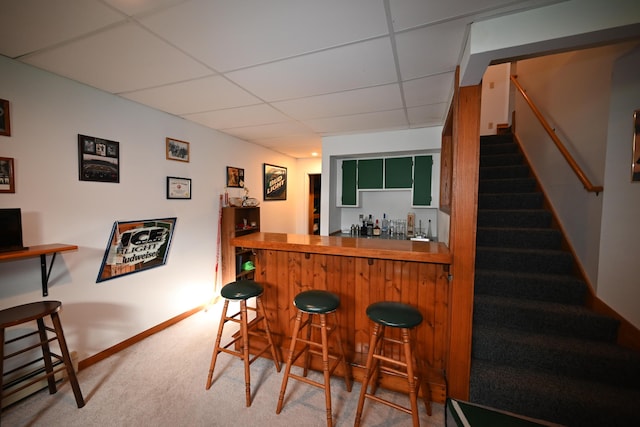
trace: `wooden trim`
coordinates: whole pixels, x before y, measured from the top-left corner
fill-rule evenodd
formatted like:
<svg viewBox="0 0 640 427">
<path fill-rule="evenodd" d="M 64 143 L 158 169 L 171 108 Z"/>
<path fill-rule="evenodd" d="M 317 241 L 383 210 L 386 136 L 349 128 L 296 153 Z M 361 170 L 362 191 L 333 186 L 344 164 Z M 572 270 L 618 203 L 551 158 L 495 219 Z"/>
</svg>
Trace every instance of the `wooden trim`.
<svg viewBox="0 0 640 427">
<path fill-rule="evenodd" d="M 543 127 L 578 178 L 588 192 L 594 192 L 597 194 L 603 191 L 603 186 L 594 186 L 569 152 L 565 147 L 549 124 L 522 87 L 517 80 L 517 76 L 511 75 L 510 79 L 518 91 L 523 97 Z"/>
<path fill-rule="evenodd" d="M 159 324 L 128 339 L 105 350 L 83 360 L 78 363 L 78 371 L 89 367 L 143 340 L 148 337 L 169 327 L 204 309 L 207 305 L 202 305 L 188 311 Z"/>
<path fill-rule="evenodd" d="M 448 396 L 462 400 L 468 400 L 470 375 L 474 280 L 475 270 L 475 250 L 476 235 L 479 165 L 481 85 L 458 88 L 459 68 L 456 73 L 456 87 L 454 92 L 453 137 L 453 170 L 450 249 L 453 256 L 453 261 L 451 270 L 452 280 L 449 290 L 449 319 L 450 325 L 449 348 L 447 364 Z"/>
</svg>

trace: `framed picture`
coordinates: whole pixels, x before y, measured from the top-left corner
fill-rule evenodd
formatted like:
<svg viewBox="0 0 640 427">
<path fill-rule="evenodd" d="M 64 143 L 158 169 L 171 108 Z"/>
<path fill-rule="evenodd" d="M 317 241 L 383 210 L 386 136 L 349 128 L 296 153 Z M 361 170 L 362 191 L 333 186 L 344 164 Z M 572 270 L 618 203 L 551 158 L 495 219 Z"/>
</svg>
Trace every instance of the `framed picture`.
<svg viewBox="0 0 640 427">
<path fill-rule="evenodd" d="M 245 181 L 244 170 L 240 168 L 232 167 L 227 166 L 226 171 L 227 180 L 226 178 L 227 185 L 225 186 L 229 187 L 244 188 Z"/>
<path fill-rule="evenodd" d="M 190 162 L 190 146 L 189 142 L 179 140 L 170 138 L 166 138 L 166 159 L 171 160 L 186 162 Z"/>
<path fill-rule="evenodd" d="M 634 110 L 634 134 L 632 152 L 632 182 L 640 182 L 640 110 Z"/>
<path fill-rule="evenodd" d="M 90 181 L 114 183 L 119 183 L 119 142 L 78 134 L 79 176 L 79 180 L 84 181 Z"/>
<path fill-rule="evenodd" d="M 0 99 L 0 135 L 11 136 L 10 119 L 10 106 L 8 100 Z"/>
<path fill-rule="evenodd" d="M 15 193 L 14 166 L 14 158 L 0 157 L 0 193 Z"/>
<path fill-rule="evenodd" d="M 168 256 L 170 246 L 177 217 L 159 219 L 119 222 L 114 222 L 97 279 L 96 283 L 133 273 L 164 265 Z"/>
<path fill-rule="evenodd" d="M 167 199 L 191 199 L 191 179 L 187 178 L 171 177 L 167 177 Z"/>
<path fill-rule="evenodd" d="M 264 200 L 286 200 L 287 180 L 287 168 L 264 163 Z"/>
</svg>

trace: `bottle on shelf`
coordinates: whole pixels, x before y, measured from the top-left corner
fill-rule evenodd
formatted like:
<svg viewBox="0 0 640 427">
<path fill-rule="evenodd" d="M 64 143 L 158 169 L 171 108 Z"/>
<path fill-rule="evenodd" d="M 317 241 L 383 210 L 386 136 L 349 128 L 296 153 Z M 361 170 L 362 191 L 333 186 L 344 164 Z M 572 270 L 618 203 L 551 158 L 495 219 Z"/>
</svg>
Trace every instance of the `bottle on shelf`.
<svg viewBox="0 0 640 427">
<path fill-rule="evenodd" d="M 427 234 L 426 236 L 429 241 L 433 241 L 433 236 L 432 232 L 431 219 L 429 219 L 428 222 Z"/>
<path fill-rule="evenodd" d="M 373 229 L 373 235 L 376 236 L 380 236 L 381 232 L 381 229 L 379 225 L 379 221 L 377 218 Z"/>
<path fill-rule="evenodd" d="M 386 217 L 386 213 L 383 213 L 383 217 L 382 221 L 381 230 L 382 234 L 387 234 L 389 230 L 389 222 L 387 218 Z"/>
</svg>

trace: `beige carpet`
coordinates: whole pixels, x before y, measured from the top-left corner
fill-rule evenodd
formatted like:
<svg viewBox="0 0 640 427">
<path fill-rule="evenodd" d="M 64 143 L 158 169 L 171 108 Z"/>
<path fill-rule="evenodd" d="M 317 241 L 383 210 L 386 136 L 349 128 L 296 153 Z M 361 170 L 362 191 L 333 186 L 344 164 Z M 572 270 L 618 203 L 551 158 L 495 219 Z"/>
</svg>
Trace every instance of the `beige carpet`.
<svg viewBox="0 0 640 427">
<path fill-rule="evenodd" d="M 123 351 L 80 372 L 79 380 L 86 402 L 85 407 L 78 410 L 70 387 L 66 382 L 61 385 L 57 394 L 51 396 L 46 389 L 3 410 L 1 420 L 3 426 L 196 426 L 326 426 L 323 390 L 297 381 L 289 381 L 282 414 L 276 415 L 275 410 L 283 372 L 277 373 L 271 360 L 259 359 L 251 365 L 253 402 L 250 408 L 245 407 L 243 370 L 242 360 L 225 354 L 219 356 L 211 390 L 205 390 L 206 379 L 221 308 L 220 304 L 206 312 L 200 312 L 161 332 Z M 336 377 L 331 383 L 334 426 L 352 426 L 361 384 L 355 382 L 351 393 L 346 392 L 344 382 Z M 362 424 L 366 426 L 411 426 L 411 416 L 386 406 L 367 401 L 365 407 Z M 423 402 L 419 402 L 421 410 L 421 425 L 427 427 L 441 427 L 445 425 L 443 405 L 433 404 L 433 416 L 427 417 Z M 406 396 L 381 390 L 380 393 L 404 405 L 408 403 Z M 226 327 L 225 335 L 232 333 L 233 327 Z"/>
</svg>

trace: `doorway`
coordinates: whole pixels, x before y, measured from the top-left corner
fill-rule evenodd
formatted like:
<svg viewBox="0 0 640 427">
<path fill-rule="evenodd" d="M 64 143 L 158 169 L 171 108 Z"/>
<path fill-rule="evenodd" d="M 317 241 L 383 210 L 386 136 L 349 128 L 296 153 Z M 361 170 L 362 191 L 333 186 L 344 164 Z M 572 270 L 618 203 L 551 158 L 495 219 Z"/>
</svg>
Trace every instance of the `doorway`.
<svg viewBox="0 0 640 427">
<path fill-rule="evenodd" d="M 308 209 L 308 234 L 320 235 L 320 204 L 321 182 L 321 174 L 309 174 L 309 186 Z"/>
</svg>

